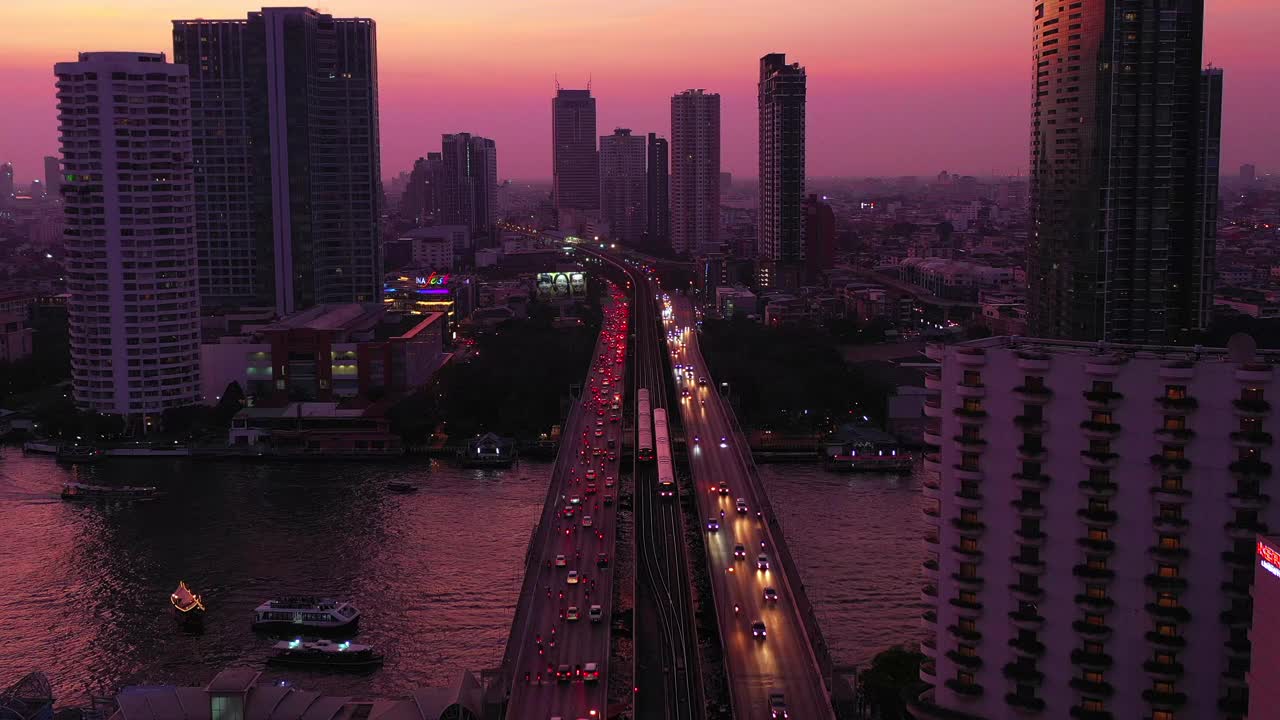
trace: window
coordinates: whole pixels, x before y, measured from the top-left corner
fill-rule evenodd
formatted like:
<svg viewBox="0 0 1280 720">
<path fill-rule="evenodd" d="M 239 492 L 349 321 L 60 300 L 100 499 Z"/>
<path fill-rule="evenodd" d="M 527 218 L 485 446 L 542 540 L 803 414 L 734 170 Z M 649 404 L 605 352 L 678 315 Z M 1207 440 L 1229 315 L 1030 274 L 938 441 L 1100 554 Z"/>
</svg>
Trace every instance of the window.
<svg viewBox="0 0 1280 720">
<path fill-rule="evenodd" d="M 1081 699 L 1081 706 L 1083 710 L 1091 712 L 1105 712 L 1105 705 L 1102 699 L 1094 698 L 1090 698 L 1086 697 Z"/>
<path fill-rule="evenodd" d="M 1086 564 L 1089 569 L 1094 570 L 1107 570 L 1107 559 L 1105 556 L 1097 555 L 1088 555 Z"/>
<path fill-rule="evenodd" d="M 1183 488 L 1183 478 L 1180 476 L 1162 476 L 1160 488 L 1164 490 L 1173 491 L 1181 491 Z"/>
<path fill-rule="evenodd" d="M 1176 608 L 1180 607 L 1176 593 L 1165 591 L 1167 592 L 1158 592 L 1156 603 L 1159 607 L 1166 608 Z"/>
<path fill-rule="evenodd" d="M 1241 400 L 1255 402 L 1260 402 L 1264 400 L 1264 389 L 1257 387 L 1248 387 L 1241 390 Z"/>
<path fill-rule="evenodd" d="M 979 455 L 975 453 L 962 453 L 960 467 L 964 470 L 974 471 L 979 470 Z"/>
<path fill-rule="evenodd" d="M 1110 381 L 1094 380 L 1092 384 L 1092 393 L 1098 393 L 1109 394 L 1113 392 L 1113 386 Z"/>
<path fill-rule="evenodd" d="M 1093 599 L 1105 599 L 1107 596 L 1106 587 L 1102 585 L 1088 584 L 1086 587 L 1086 596 Z"/>
<path fill-rule="evenodd" d="M 1176 720 L 1176 716 L 1172 711 L 1162 710 L 1154 710 L 1150 716 L 1151 720 Z"/>
<path fill-rule="evenodd" d="M 1105 675 L 1101 672 L 1087 670 L 1083 672 L 1083 679 L 1088 682 L 1093 683 L 1105 683 Z"/>
<path fill-rule="evenodd" d="M 959 600 L 963 603 L 973 605 L 977 605 L 977 594 L 972 591 L 961 591 L 959 594 Z"/>
<path fill-rule="evenodd" d="M 962 643 L 958 645 L 957 650 L 959 655 L 967 657 L 977 657 L 977 652 L 976 647 L 972 645 Z"/>
<path fill-rule="evenodd" d="M 1177 566 L 1165 564 L 1160 564 L 1158 567 L 1158 574 L 1160 577 L 1171 578 L 1178 578 L 1179 570 Z"/>
<path fill-rule="evenodd" d="M 1182 520 L 1182 510 L 1180 505 L 1161 504 L 1159 507 L 1159 515 L 1162 520 Z"/>
<path fill-rule="evenodd" d="M 1159 537 L 1158 546 L 1162 549 L 1167 549 L 1171 550 L 1180 548 L 1180 539 L 1178 536 L 1168 535 L 1160 535 Z"/>
<path fill-rule="evenodd" d="M 1109 503 L 1106 499 L 1091 498 L 1088 503 L 1088 510 L 1092 513 L 1104 513 L 1109 511 Z"/>
<path fill-rule="evenodd" d="M 216 695 L 210 698 L 211 720 L 244 720 L 243 698 L 236 696 L 222 696 Z"/>
<path fill-rule="evenodd" d="M 1167 460 L 1180 460 L 1185 458 L 1185 448 L 1178 446 L 1163 446 L 1161 456 Z"/>
<path fill-rule="evenodd" d="M 964 563 L 960 563 L 959 570 L 959 575 L 964 578 L 973 578 L 977 577 L 977 567 L 975 563 L 970 563 L 966 562 Z"/>
<path fill-rule="evenodd" d="M 1093 484 L 1101 485 L 1110 483 L 1110 470 L 1095 468 L 1090 468 L 1089 473 L 1089 481 Z"/>
<path fill-rule="evenodd" d="M 1104 645 L 1101 643 L 1090 641 L 1084 642 L 1083 650 L 1086 654 L 1097 655 L 1102 655 L 1105 651 Z"/>
<path fill-rule="evenodd" d="M 1092 541 L 1104 542 L 1109 541 L 1109 532 L 1107 529 L 1090 527 L 1088 531 L 1088 539 Z"/>
<path fill-rule="evenodd" d="M 979 549 L 979 544 L 977 539 L 969 537 L 961 538 L 960 546 L 963 551 L 970 552 L 977 552 Z"/>
<path fill-rule="evenodd" d="M 962 509 L 960 515 L 960 521 L 967 523 L 974 523 L 978 522 L 978 515 L 976 510 L 970 509 Z"/>
<path fill-rule="evenodd" d="M 977 632 L 976 621 L 971 618 L 960 618 L 958 622 L 958 628 L 964 633 L 972 633 Z"/>
<path fill-rule="evenodd" d="M 1105 621 L 1103 616 L 1099 614 L 1086 614 L 1084 619 L 1085 623 L 1092 625 L 1104 625 Z"/>
<path fill-rule="evenodd" d="M 972 412 L 978 412 L 982 411 L 982 404 L 980 398 L 972 398 L 966 397 L 963 402 L 963 409 Z"/>
<path fill-rule="evenodd" d="M 973 387 L 982 387 L 981 375 L 979 371 L 973 370 L 965 370 L 963 374 L 962 385 Z"/>
<path fill-rule="evenodd" d="M 975 441 L 981 439 L 981 428 L 976 425 L 963 425 L 961 432 L 961 437 L 966 440 L 971 440 Z"/>
<path fill-rule="evenodd" d="M 1180 431 L 1186 429 L 1186 416 L 1164 416 L 1163 430 Z"/>
<path fill-rule="evenodd" d="M 975 684 L 975 677 L 973 673 L 961 670 L 957 672 L 956 679 L 957 683 L 963 685 L 971 685 Z"/>
<path fill-rule="evenodd" d="M 1166 385 L 1164 398 L 1171 400 L 1181 400 L 1187 398 L 1187 390 L 1185 385 Z"/>
<path fill-rule="evenodd" d="M 1041 376 L 1025 376 L 1024 386 L 1029 390 L 1040 390 L 1044 389 L 1044 378 Z"/>
<path fill-rule="evenodd" d="M 1177 637 L 1177 625 L 1170 623 L 1158 623 L 1156 626 L 1156 631 L 1159 635 L 1167 637 Z"/>
<path fill-rule="evenodd" d="M 1096 454 L 1108 454 L 1111 452 L 1110 441 L 1101 439 L 1091 439 L 1090 442 L 1089 452 Z"/>
</svg>

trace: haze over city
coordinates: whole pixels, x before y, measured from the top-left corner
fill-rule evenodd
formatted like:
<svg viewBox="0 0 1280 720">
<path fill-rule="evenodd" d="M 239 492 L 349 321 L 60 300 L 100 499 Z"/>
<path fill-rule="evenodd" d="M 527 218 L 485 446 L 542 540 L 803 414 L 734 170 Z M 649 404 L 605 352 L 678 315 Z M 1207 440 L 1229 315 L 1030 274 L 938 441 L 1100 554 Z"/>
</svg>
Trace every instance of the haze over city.
<svg viewBox="0 0 1280 720">
<path fill-rule="evenodd" d="M 618 126 L 666 134 L 670 123 L 665 99 L 683 89 L 701 87 L 722 94 L 724 170 L 743 177 L 755 176 L 755 65 L 761 52 L 788 51 L 808 68 L 808 171 L 811 176 L 931 175 L 943 169 L 974 175 L 1026 173 L 1031 0 L 918 0 L 817 0 L 780 6 L 765 0 L 596 2 L 589 0 L 443 2 L 330 0 L 320 8 L 335 15 L 372 17 L 377 23 L 383 176 L 388 178 L 409 167 L 442 133 L 466 130 L 495 139 L 502 153 L 499 175 L 504 178 L 547 179 L 551 175 L 548 105 L 557 73 L 564 87 L 584 87 L 589 77 L 598 102 L 601 135 Z M 170 19 L 241 17 L 246 6 L 234 0 L 188 0 L 102 3 L 91 0 L 56 0 L 48 3 L 6 2 L 0 6 L 0 26 L 12 29 L 0 49 L 0 87 L 6 88 L 5 111 L 0 116 L 0 161 L 14 162 L 20 182 L 39 176 L 41 157 L 56 151 L 51 64 L 83 50 L 141 50 L 172 53 Z M 1223 165 L 1255 162 L 1261 171 L 1280 168 L 1280 134 L 1273 130 L 1280 109 L 1272 33 L 1280 24 L 1280 3 L 1269 0 L 1207 0 L 1204 61 L 1229 69 L 1224 100 Z"/>
</svg>

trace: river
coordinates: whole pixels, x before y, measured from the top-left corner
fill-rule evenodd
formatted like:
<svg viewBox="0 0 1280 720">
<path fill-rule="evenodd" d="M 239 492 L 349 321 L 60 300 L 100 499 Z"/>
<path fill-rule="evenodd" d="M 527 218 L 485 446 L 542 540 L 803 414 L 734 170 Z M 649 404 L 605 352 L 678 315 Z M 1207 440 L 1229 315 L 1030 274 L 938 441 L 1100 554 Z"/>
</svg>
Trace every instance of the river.
<svg viewBox="0 0 1280 720">
<path fill-rule="evenodd" d="M 263 600 L 286 594 L 317 593 L 352 599 L 363 611 L 359 638 L 387 655 L 385 668 L 367 677 L 267 671 L 264 678 L 290 678 L 302 686 L 337 694 L 404 696 L 416 687 L 453 684 L 460 671 L 494 667 L 500 659 L 521 580 L 523 558 L 544 494 L 551 464 L 525 461 L 510 470 L 467 470 L 440 463 L 249 463 L 237 461 L 112 460 L 95 467 L 68 467 L 10 446 L 0 448 L 0 674 L 0 689 L 34 669 L 49 676 L 59 705 L 78 704 L 92 694 L 109 694 L 127 683 L 205 684 L 220 669 L 238 663 L 262 668 L 272 641 L 249 630 L 250 611 Z M 809 465 L 765 465 L 761 470 L 837 663 L 863 663 L 885 646 L 917 637 L 921 523 L 917 479 L 830 474 Z M 129 503 L 69 503 L 57 497 L 62 481 L 157 485 L 163 492 L 153 500 Z M 167 598 L 180 579 L 203 595 L 208 611 L 203 635 L 189 635 L 175 628 Z M 406 496 L 386 490 L 388 480 L 420 481 L 422 490 Z"/>
</svg>

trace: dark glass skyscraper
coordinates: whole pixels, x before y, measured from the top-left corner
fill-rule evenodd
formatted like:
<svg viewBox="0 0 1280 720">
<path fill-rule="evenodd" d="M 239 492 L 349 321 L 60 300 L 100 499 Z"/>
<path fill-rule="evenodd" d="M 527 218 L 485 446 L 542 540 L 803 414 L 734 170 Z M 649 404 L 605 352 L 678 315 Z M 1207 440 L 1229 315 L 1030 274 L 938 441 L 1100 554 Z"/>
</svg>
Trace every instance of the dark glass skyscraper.
<svg viewBox="0 0 1280 720">
<path fill-rule="evenodd" d="M 647 205 L 646 239 L 645 246 L 652 249 L 670 250 L 669 153 L 668 141 L 649 132 L 647 147 L 646 189 Z"/>
<path fill-rule="evenodd" d="M 482 237 L 488 237 L 496 231 L 497 213 L 496 201 L 497 173 L 496 145 L 493 140 L 464 133 L 442 135 L 442 153 L 443 183 L 440 189 L 443 223 L 468 226 L 473 243 Z"/>
<path fill-rule="evenodd" d="M 201 295 L 205 306 L 236 305 L 269 306 L 284 314 L 320 303 L 377 300 L 380 285 L 379 222 L 381 200 L 375 23 L 369 19 L 334 17 L 305 8 L 269 8 L 249 14 L 246 20 L 174 20 L 174 62 L 188 64 L 191 77 Z"/>
<path fill-rule="evenodd" d="M 694 254 L 720 251 L 720 162 L 721 158 L 720 95 L 697 89 L 678 93 L 671 98 L 671 212 L 672 216 L 671 243 L 674 252 Z"/>
<path fill-rule="evenodd" d="M 1030 332 L 1041 337 L 1160 344 L 1184 340 L 1207 323 L 1213 295 L 1215 220 L 1222 72 L 1201 73 L 1204 0 L 1083 0 L 1070 3 L 1047 2 L 1035 5 L 1033 56 L 1035 70 L 1031 149 L 1031 229 L 1028 259 Z"/>
<path fill-rule="evenodd" d="M 553 162 L 553 203 L 558 214 L 581 218 L 600 209 L 599 163 L 596 147 L 596 103 L 589 90 L 572 90 L 557 87 L 557 93 L 552 102 Z"/>
<path fill-rule="evenodd" d="M 610 225 L 610 238 L 627 244 L 637 244 L 642 240 L 648 216 L 646 204 L 647 179 L 646 174 L 646 141 L 644 135 L 632 135 L 630 129 L 617 128 L 612 135 L 601 136 L 599 149 L 600 161 L 602 218 Z"/>
<path fill-rule="evenodd" d="M 400 215 L 421 226 L 438 224 L 442 222 L 442 211 L 444 178 L 443 153 L 435 152 L 416 160 L 400 201 Z"/>
<path fill-rule="evenodd" d="M 804 216 L 802 207 L 805 191 L 805 128 L 806 72 L 798 63 L 787 64 L 785 54 L 775 53 L 761 57 L 758 91 L 759 126 L 759 161 L 758 280 L 762 286 L 788 285 L 798 281 L 804 258 Z"/>
</svg>

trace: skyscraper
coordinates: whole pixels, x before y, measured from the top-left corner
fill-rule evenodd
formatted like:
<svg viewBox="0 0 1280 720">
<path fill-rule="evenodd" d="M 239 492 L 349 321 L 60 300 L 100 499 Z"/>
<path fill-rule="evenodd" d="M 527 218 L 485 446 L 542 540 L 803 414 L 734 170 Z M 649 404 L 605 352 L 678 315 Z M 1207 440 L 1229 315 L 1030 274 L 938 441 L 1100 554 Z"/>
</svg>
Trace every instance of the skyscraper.
<svg viewBox="0 0 1280 720">
<path fill-rule="evenodd" d="M 187 66 L 167 63 L 163 54 L 120 52 L 81 52 L 77 61 L 56 64 L 60 144 L 65 172 L 65 240 L 70 344 L 74 401 L 83 409 L 128 417 L 145 429 L 148 420 L 168 409 L 200 401 L 200 329 L 190 101 Z"/>
<path fill-rule="evenodd" d="M 62 179 L 60 165 L 57 157 L 53 156 L 44 156 L 45 192 L 50 196 L 57 197 L 60 193 Z"/>
<path fill-rule="evenodd" d="M 805 282 L 815 282 L 824 271 L 830 270 L 834 265 L 835 225 L 834 211 L 829 204 L 814 194 L 809 194 L 803 204 L 805 223 Z"/>
<path fill-rule="evenodd" d="M 416 160 L 401 198 L 400 205 L 400 216 L 413 220 L 419 226 L 442 223 L 442 212 L 444 173 L 442 153 L 434 152 Z"/>
<path fill-rule="evenodd" d="M 12 163 L 0 164 L 0 202 L 4 202 L 11 198 L 14 194 L 15 187 L 14 182 L 14 171 Z"/>
<path fill-rule="evenodd" d="M 600 161 L 602 217 L 610 226 L 611 239 L 630 244 L 640 244 L 643 238 L 648 216 L 646 204 L 647 179 L 646 174 L 646 141 L 643 135 L 632 136 L 630 129 L 617 128 L 612 135 L 600 137 Z"/>
<path fill-rule="evenodd" d="M 201 256 L 201 293 L 206 305 L 258 305 L 286 313 L 320 303 L 376 300 L 380 289 L 379 228 L 381 194 L 375 24 L 370 19 L 334 17 L 302 7 L 271 8 L 249 13 L 246 20 L 173 20 L 175 61 L 190 66 L 193 106 L 193 142 L 196 159 L 197 225 Z"/>
<path fill-rule="evenodd" d="M 552 99 L 553 165 L 553 204 L 562 221 L 577 225 L 600 209 L 599 163 L 596 147 L 596 105 L 589 89 L 581 90 L 562 89 L 557 86 L 557 95 Z"/>
<path fill-rule="evenodd" d="M 719 250 L 720 211 L 720 95 L 696 89 L 674 95 L 671 101 L 671 246 L 676 253 L 705 253 Z"/>
<path fill-rule="evenodd" d="M 443 183 L 441 187 L 443 224 L 466 225 L 473 242 L 478 238 L 491 236 L 496 230 L 497 218 L 497 167 L 496 146 L 493 140 L 464 133 L 442 135 L 442 161 Z"/>
<path fill-rule="evenodd" d="M 649 249 L 666 251 L 670 249 L 669 143 L 653 133 L 649 133 L 647 147 L 646 188 L 647 212 L 645 247 Z"/>
<path fill-rule="evenodd" d="M 804 258 L 804 223 L 802 205 L 805 189 L 805 122 L 806 76 L 804 68 L 797 63 L 787 64 L 785 54 L 775 53 L 761 57 L 758 91 L 759 127 L 759 160 L 758 281 L 762 286 L 789 285 L 797 281 Z"/>
<path fill-rule="evenodd" d="M 1214 239 L 1211 223 L 1204 221 L 1213 193 L 1216 197 L 1221 84 L 1220 70 L 1201 75 L 1204 0 L 1166 0 L 1159 7 L 1135 0 L 1085 0 L 1037 5 L 1033 41 L 1035 77 L 1031 143 L 1031 222 L 1028 264 L 1030 327 L 1034 336 L 1158 344 L 1183 341 L 1207 323 L 1213 290 Z"/>
</svg>

